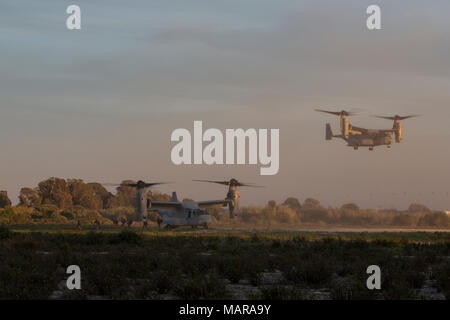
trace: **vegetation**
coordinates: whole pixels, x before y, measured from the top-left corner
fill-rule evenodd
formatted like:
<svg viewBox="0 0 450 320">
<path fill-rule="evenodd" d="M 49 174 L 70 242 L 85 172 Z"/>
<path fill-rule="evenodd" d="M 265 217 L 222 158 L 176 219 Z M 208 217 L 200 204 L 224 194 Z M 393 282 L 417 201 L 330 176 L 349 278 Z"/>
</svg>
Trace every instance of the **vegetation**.
<svg viewBox="0 0 450 320">
<path fill-rule="evenodd" d="M 6 191 L 0 191 L 0 208 L 6 208 L 11 206 L 11 202 L 8 196 Z"/>
<path fill-rule="evenodd" d="M 37 225 L 32 228 L 16 227 L 12 228 L 0 227 L 0 299 L 45 299 L 52 298 L 71 299 L 225 299 L 231 298 L 264 299 L 407 299 L 431 298 L 421 294 L 426 281 L 433 281 L 436 292 L 443 297 L 450 298 L 449 260 L 450 254 L 449 233 L 329 233 L 295 232 L 206 232 L 187 229 L 175 232 L 152 230 L 138 233 L 132 228 L 125 231 L 113 225 L 99 233 L 92 229 L 79 231 L 68 228 Z M 82 289 L 70 291 L 65 289 L 66 269 L 70 265 L 77 265 L 81 267 Z M 382 271 L 381 290 L 370 291 L 366 288 L 367 265 L 378 264 Z"/>
<path fill-rule="evenodd" d="M 19 197 L 19 205 L 12 206 L 6 192 L 0 191 L 0 224 L 12 225 L 17 224 L 73 224 L 89 225 L 96 223 L 103 225 L 131 223 L 136 220 L 134 205 L 136 189 L 127 185 L 135 182 L 130 180 L 123 181 L 114 194 L 108 191 L 99 183 L 86 183 L 78 179 L 70 179 L 50 178 L 39 183 L 36 188 L 22 188 Z M 289 197 L 282 205 L 270 200 L 265 207 L 250 206 L 241 208 L 237 218 L 233 220 L 229 219 L 227 211 L 222 208 L 214 208 L 210 209 L 215 227 L 253 227 L 270 228 L 323 227 L 331 226 L 340 227 L 382 227 L 419 228 L 450 229 L 450 216 L 444 212 L 433 212 L 422 204 L 412 203 L 406 211 L 391 210 L 364 210 L 354 203 L 347 203 L 338 208 L 328 207 L 323 207 L 318 200 L 311 198 L 306 198 L 302 204 L 297 198 Z M 171 196 L 150 191 L 148 195 L 150 199 L 158 201 L 170 201 Z M 156 222 L 158 213 L 150 213 L 150 220 Z"/>
<path fill-rule="evenodd" d="M 323 208 L 318 201 L 313 199 L 307 199 L 303 205 L 299 206 L 295 198 L 288 198 L 283 205 L 278 205 L 273 201 L 269 201 L 266 207 L 257 207 L 253 206 L 241 208 L 239 215 L 235 221 L 231 221 L 224 210 L 212 211 L 213 215 L 214 221 L 218 226 L 223 226 L 232 225 L 237 226 L 270 227 L 280 227 L 280 228 L 305 226 L 318 227 L 336 226 L 339 227 L 345 226 L 352 227 L 374 227 L 425 228 L 450 229 L 450 216 L 444 212 L 432 212 L 424 206 L 424 211 L 419 211 L 377 210 L 362 210 L 355 204 L 351 203 L 345 204 L 339 208 Z"/>
</svg>

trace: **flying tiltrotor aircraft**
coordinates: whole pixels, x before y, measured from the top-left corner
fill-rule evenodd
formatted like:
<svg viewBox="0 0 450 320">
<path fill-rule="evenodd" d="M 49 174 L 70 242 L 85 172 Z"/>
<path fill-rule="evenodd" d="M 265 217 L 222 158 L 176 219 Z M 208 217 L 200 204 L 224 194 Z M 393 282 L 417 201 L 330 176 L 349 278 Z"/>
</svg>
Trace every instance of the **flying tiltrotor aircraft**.
<svg viewBox="0 0 450 320">
<path fill-rule="evenodd" d="M 352 147 L 356 150 L 360 147 L 367 147 L 372 151 L 377 146 L 386 145 L 389 149 L 393 141 L 392 136 L 394 134 L 396 143 L 401 143 L 403 136 L 403 125 L 401 121 L 410 118 L 418 116 L 418 115 L 401 116 L 397 115 L 393 116 L 375 116 L 375 117 L 394 121 L 392 129 L 370 129 L 358 127 L 351 125 L 348 117 L 355 114 L 344 110 L 335 112 L 326 110 L 316 109 L 316 111 L 332 114 L 340 117 L 340 128 L 341 134 L 335 136 L 331 130 L 331 126 L 328 122 L 326 125 L 326 140 L 330 140 L 333 138 L 340 138 L 347 142 L 347 145 Z"/>
<path fill-rule="evenodd" d="M 148 197 L 148 189 L 154 186 L 163 184 L 165 183 L 147 183 L 141 180 L 136 183 L 128 184 L 122 184 L 121 186 L 136 187 L 136 211 L 138 221 L 146 220 L 149 212 L 157 212 L 160 216 L 162 220 L 161 224 L 163 228 L 168 228 L 182 226 L 204 226 L 206 229 L 211 222 L 211 217 L 208 211 L 208 208 L 217 206 L 228 207 L 229 209 L 230 218 L 234 218 L 236 212 L 239 208 L 240 193 L 238 187 L 244 186 L 253 187 L 260 187 L 255 185 L 242 183 L 234 179 L 227 181 L 196 180 L 195 181 L 221 184 L 228 186 L 228 192 L 225 199 L 221 200 L 195 201 L 179 201 L 176 192 L 173 192 L 171 201 L 166 202 L 156 201 L 151 201 Z"/>
</svg>

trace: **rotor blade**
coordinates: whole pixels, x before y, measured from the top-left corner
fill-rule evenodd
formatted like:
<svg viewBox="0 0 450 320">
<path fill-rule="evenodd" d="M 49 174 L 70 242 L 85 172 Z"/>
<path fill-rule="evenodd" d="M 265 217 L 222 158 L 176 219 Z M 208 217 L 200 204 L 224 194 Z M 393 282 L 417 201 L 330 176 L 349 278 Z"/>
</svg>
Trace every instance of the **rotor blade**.
<svg viewBox="0 0 450 320">
<path fill-rule="evenodd" d="M 204 180 L 196 180 L 194 179 L 193 181 L 201 182 L 216 183 L 216 184 L 229 185 L 229 181 L 220 181 Z"/>
<path fill-rule="evenodd" d="M 399 120 L 404 120 L 410 118 L 417 117 L 420 115 L 409 115 L 407 116 L 399 116 L 399 118 L 398 116 Z"/>
<path fill-rule="evenodd" d="M 403 120 L 414 117 L 418 117 L 420 115 L 414 115 L 402 116 L 396 115 L 394 116 L 372 116 L 374 117 L 383 119 L 392 120 Z"/>
<path fill-rule="evenodd" d="M 341 112 L 336 112 L 330 111 L 319 109 L 315 109 L 315 111 L 326 113 L 332 114 L 335 115 L 340 116 Z"/>
<path fill-rule="evenodd" d="M 358 113 L 356 112 L 343 110 L 339 111 L 329 111 L 321 109 L 315 109 L 315 111 L 326 113 L 332 114 L 338 116 L 345 115 L 350 116 L 355 115 Z"/>
<path fill-rule="evenodd" d="M 151 187 L 158 185 L 161 185 L 171 183 L 169 182 L 161 182 L 157 183 L 146 183 L 145 186 L 146 187 L 148 188 Z"/>
<path fill-rule="evenodd" d="M 262 186 L 250 184 L 242 183 L 237 181 L 233 182 L 233 185 L 237 186 L 248 187 L 254 187 L 261 188 L 265 186 Z M 202 182 L 215 183 L 225 185 L 230 185 L 230 181 L 222 181 L 204 180 L 192 180 L 195 181 Z"/>
<path fill-rule="evenodd" d="M 266 186 L 255 185 L 251 184 L 246 184 L 238 182 L 237 186 L 248 187 L 263 188 Z"/>
<path fill-rule="evenodd" d="M 372 117 L 378 118 L 390 120 L 395 120 L 395 117 L 385 116 L 374 116 Z"/>
<path fill-rule="evenodd" d="M 123 186 L 128 187 L 137 187 L 141 184 L 135 183 L 125 183 L 127 184 L 119 183 L 102 183 L 102 185 L 107 186 L 114 186 L 119 187 Z M 157 183 L 146 183 L 142 184 L 143 187 L 148 188 L 153 186 L 165 184 L 170 183 L 168 182 L 159 182 Z"/>
</svg>

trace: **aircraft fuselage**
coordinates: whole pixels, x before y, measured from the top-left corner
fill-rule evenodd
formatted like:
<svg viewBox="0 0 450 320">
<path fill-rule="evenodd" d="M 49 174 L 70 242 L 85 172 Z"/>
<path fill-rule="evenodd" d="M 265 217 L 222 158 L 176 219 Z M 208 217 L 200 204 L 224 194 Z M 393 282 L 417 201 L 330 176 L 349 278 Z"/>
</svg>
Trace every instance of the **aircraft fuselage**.
<svg viewBox="0 0 450 320">
<path fill-rule="evenodd" d="M 347 140 L 346 139 L 348 147 L 349 146 L 356 147 L 372 147 L 384 145 L 390 146 L 392 144 L 393 140 L 391 136 L 389 135 L 378 135 L 374 136 L 362 134 L 349 134 L 349 136 Z"/>
</svg>

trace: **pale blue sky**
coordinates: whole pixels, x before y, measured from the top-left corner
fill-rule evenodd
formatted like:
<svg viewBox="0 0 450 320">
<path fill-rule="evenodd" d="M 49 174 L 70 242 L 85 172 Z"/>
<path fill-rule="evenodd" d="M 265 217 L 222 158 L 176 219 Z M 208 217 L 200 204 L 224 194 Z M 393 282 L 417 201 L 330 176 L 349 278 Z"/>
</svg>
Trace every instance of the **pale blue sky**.
<svg viewBox="0 0 450 320">
<path fill-rule="evenodd" d="M 224 178 L 233 177 L 269 186 L 263 190 L 243 190 L 243 203 L 263 204 L 268 198 L 282 201 L 289 196 L 318 198 L 323 204 L 336 206 L 352 200 L 366 207 L 381 206 L 403 208 L 413 201 L 419 201 L 437 209 L 450 209 L 450 169 L 448 165 L 450 140 L 450 1 L 213 1 L 57 1 L 0 1 L 0 147 L 3 164 L 0 168 L 0 189 L 7 189 L 14 202 L 21 186 L 35 186 L 40 180 L 52 176 L 83 178 L 87 181 L 118 181 L 128 178 L 160 179 L 180 182 L 160 189 L 167 192 L 177 190 L 181 197 L 206 198 L 223 198 L 224 190 L 194 184 L 190 178 Z M 170 133 L 177 128 L 192 128 L 194 120 L 204 120 L 206 127 L 224 128 L 280 128 L 280 174 L 270 177 L 260 177 L 258 166 L 178 167 L 170 162 Z M 354 151 L 341 141 L 324 142 L 325 121 L 337 127 L 337 119 L 311 111 L 318 107 L 363 108 L 366 113 L 351 120 L 358 125 L 390 128 L 391 122 L 369 118 L 370 114 L 400 114 L 419 113 L 425 116 L 405 121 L 405 143 L 371 152 L 364 150 Z M 382 31 L 368 31 L 365 27 L 366 7 L 375 2 L 382 7 Z M 82 31 L 69 31 L 65 28 L 66 6 L 76 4 L 82 8 Z"/>
</svg>

